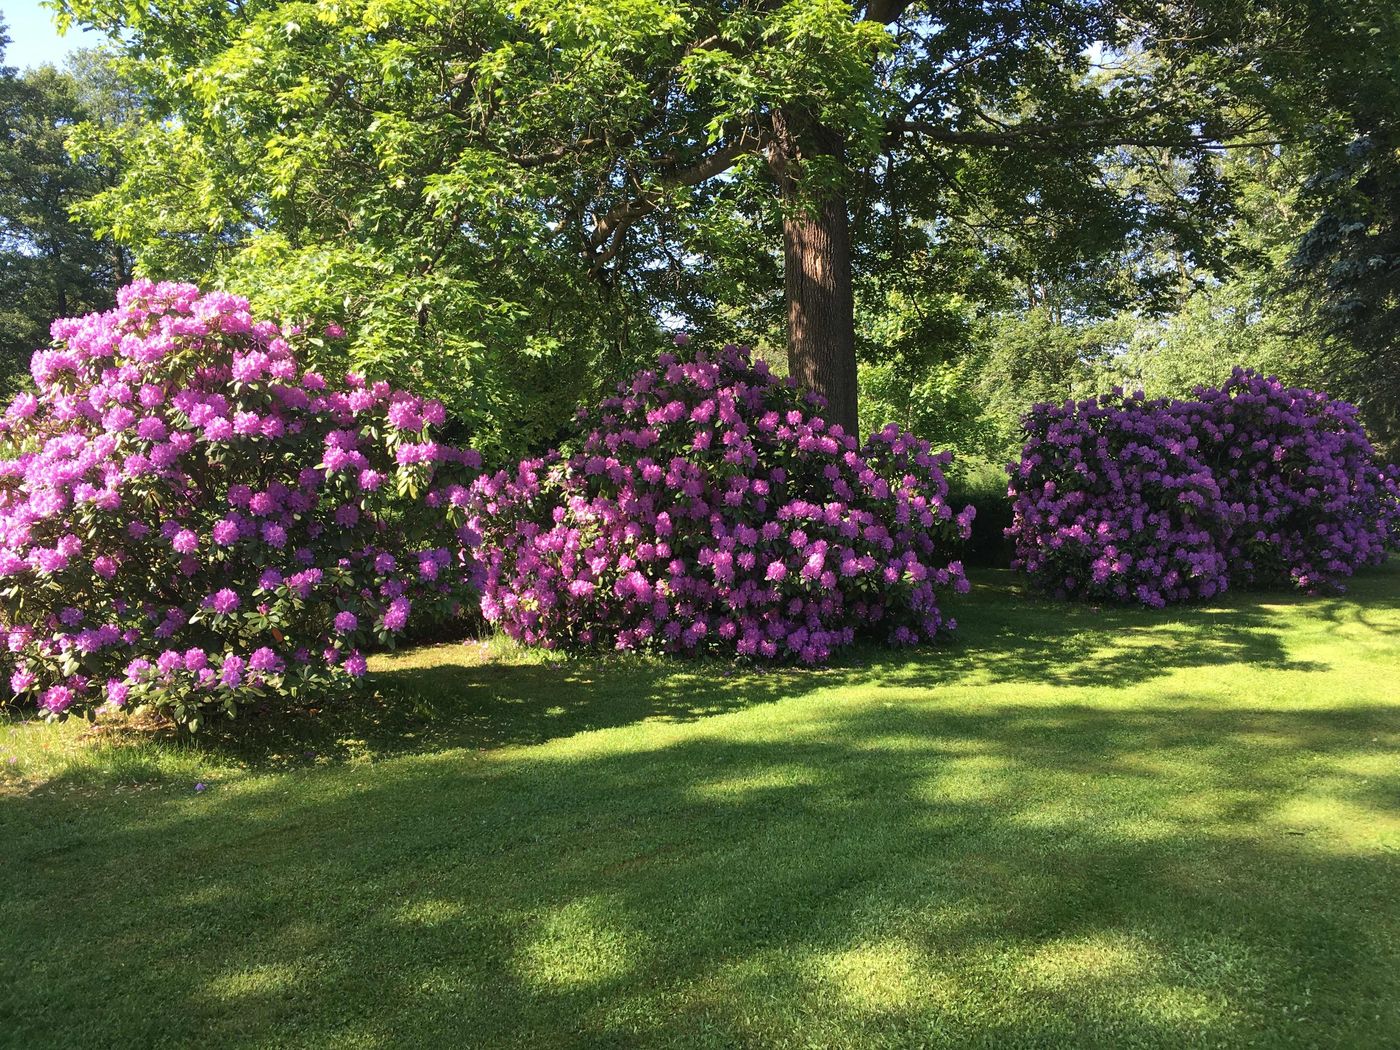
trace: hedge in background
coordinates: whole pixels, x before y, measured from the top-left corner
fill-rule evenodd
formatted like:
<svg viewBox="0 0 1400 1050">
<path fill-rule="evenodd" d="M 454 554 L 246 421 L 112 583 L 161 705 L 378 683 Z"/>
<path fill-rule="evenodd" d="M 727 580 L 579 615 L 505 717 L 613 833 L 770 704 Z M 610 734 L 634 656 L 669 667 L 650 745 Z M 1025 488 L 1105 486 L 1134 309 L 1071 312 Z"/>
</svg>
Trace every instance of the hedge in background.
<svg viewBox="0 0 1400 1050">
<path fill-rule="evenodd" d="M 1055 595 L 1137 601 L 1152 606 L 1211 596 L 1231 585 L 1288 582 L 1308 593 L 1338 588 L 1357 568 L 1382 561 L 1400 520 L 1396 470 L 1380 468 L 1352 405 L 1238 369 L 1221 388 L 1197 388 L 1194 401 L 1169 401 L 1122 395 L 1035 407 L 1023 422 L 1028 436 L 1020 463 L 1011 467 L 1015 517 L 1010 532 L 1016 543 L 1014 565 Z"/>
<path fill-rule="evenodd" d="M 230 713 L 252 697 L 291 698 L 363 676 L 362 644 L 388 642 L 410 619 L 461 602 L 468 585 L 464 527 L 450 521 L 480 463 L 475 454 L 435 443 L 431 429 L 442 422 L 442 406 L 351 376 L 336 384 L 299 367 L 287 332 L 251 316 L 245 300 L 184 285 L 139 282 L 123 290 L 114 311 L 54 323 L 56 349 L 35 354 L 31 368 L 38 391 L 15 399 L 2 424 L 16 456 L 0 462 L 0 612 L 7 630 L 12 689 L 54 716 L 113 705 L 150 704 L 189 724 L 214 707 Z"/>
<path fill-rule="evenodd" d="M 543 646 L 593 646 L 687 652 L 714 650 L 758 658 L 819 662 L 863 632 L 900 645 L 928 639 L 956 626 L 938 608 L 941 589 L 966 590 L 962 566 L 946 554 L 969 530 L 972 508 L 954 515 L 941 469 L 948 459 L 892 425 L 862 444 L 819 416 L 819 401 L 801 395 L 738 347 L 685 362 L 665 354 L 656 369 L 641 371 L 593 413 L 581 412 L 578 452 L 521 462 L 515 469 L 480 478 L 473 487 L 471 527 L 481 536 L 484 614 L 514 637 Z"/>
</svg>

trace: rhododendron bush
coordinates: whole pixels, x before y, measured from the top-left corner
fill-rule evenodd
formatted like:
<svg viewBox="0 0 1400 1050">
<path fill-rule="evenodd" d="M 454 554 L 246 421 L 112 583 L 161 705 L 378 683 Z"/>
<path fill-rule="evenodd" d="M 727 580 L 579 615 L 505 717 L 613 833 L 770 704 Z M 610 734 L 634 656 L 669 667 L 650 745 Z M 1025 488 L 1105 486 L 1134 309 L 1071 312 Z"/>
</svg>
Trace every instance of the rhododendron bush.
<svg viewBox="0 0 1400 1050">
<path fill-rule="evenodd" d="M 1196 399 L 1178 407 L 1200 434 L 1202 446 L 1235 517 L 1229 555 L 1232 581 L 1244 585 L 1291 582 L 1305 592 L 1343 589 L 1340 582 L 1358 568 L 1383 562 L 1400 518 L 1400 494 L 1395 467 L 1382 467 L 1352 404 L 1312 390 L 1291 387 L 1239 369 L 1220 389 L 1197 388 Z"/>
<path fill-rule="evenodd" d="M 477 480 L 472 491 L 470 525 L 481 537 L 484 615 L 517 639 L 547 646 L 599 646 L 684 652 L 710 650 L 763 659 L 823 660 L 863 632 L 898 644 L 930 639 L 956 625 L 939 610 L 939 591 L 967 589 L 961 565 L 947 554 L 969 530 L 972 508 L 954 515 L 942 471 L 949 458 L 891 425 L 863 444 L 820 418 L 818 399 L 801 395 L 740 348 L 728 347 L 686 362 L 665 354 L 656 369 L 640 372 L 594 412 L 581 412 L 577 451 L 566 457 L 553 454 Z"/>
<path fill-rule="evenodd" d="M 1028 436 L 1020 463 L 1012 467 L 1014 564 L 1055 595 L 1137 601 L 1153 606 L 1211 596 L 1230 586 L 1288 582 L 1307 593 L 1336 588 L 1359 567 L 1382 562 L 1400 524 L 1400 498 L 1396 470 L 1379 466 L 1353 405 L 1240 369 L 1220 388 L 1197 388 L 1191 400 L 1152 400 L 1122 395 L 1035 407 L 1023 420 Z"/>
<path fill-rule="evenodd" d="M 431 429 L 444 421 L 442 406 L 351 376 L 336 384 L 300 367 L 291 344 L 298 334 L 252 317 L 246 300 L 189 286 L 140 282 L 123 290 L 113 311 L 54 323 L 55 349 L 35 354 L 31 368 L 38 392 L 19 395 L 2 423 L 16 458 L 0 462 L 0 607 L 8 637 L 12 690 L 53 715 L 145 702 L 195 725 L 209 708 L 230 712 L 253 696 L 291 696 L 354 680 L 366 671 L 361 645 L 390 641 L 414 617 L 435 614 L 463 600 L 468 584 L 460 506 L 479 462 L 474 454 L 434 442 Z"/>
<path fill-rule="evenodd" d="M 1023 569 L 1056 594 L 1140 601 L 1151 606 L 1213 595 L 1229 586 L 1227 568 L 1222 550 L 1222 497 L 1211 471 L 1199 456 L 1199 441 L 1166 402 L 1116 396 L 1062 405 L 1037 405 L 1023 421 L 1029 436 L 1012 482 L 1016 549 L 1013 567 Z"/>
</svg>

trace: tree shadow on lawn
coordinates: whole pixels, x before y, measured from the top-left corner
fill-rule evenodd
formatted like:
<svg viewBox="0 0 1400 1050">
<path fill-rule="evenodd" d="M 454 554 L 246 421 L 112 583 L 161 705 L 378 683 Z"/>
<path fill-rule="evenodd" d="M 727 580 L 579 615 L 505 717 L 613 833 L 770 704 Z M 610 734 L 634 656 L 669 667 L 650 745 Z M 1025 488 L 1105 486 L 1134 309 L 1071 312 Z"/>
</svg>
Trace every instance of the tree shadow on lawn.
<svg viewBox="0 0 1400 1050">
<path fill-rule="evenodd" d="M 235 722 L 212 721 L 192 742 L 194 746 L 260 769 L 457 749 L 477 750 L 523 745 L 651 720 L 683 722 L 818 692 L 876 686 L 928 689 L 966 685 L 1051 685 L 1071 687 L 1127 687 L 1184 669 L 1239 665 L 1297 671 L 1327 671 L 1326 663 L 1290 657 L 1284 641 L 1288 617 L 1296 612 L 1330 623 L 1389 635 L 1400 618 L 1376 615 L 1400 608 L 1399 573 L 1389 570 L 1360 577 L 1355 597 L 1322 600 L 1290 593 L 1235 593 L 1219 604 L 1156 611 L 1133 607 L 1095 607 L 1040 598 L 1008 571 L 981 570 L 970 595 L 952 598 L 948 610 L 961 621 L 956 635 L 940 644 L 904 651 L 861 646 L 825 668 L 757 668 L 715 660 L 593 654 L 544 658 L 522 652 L 491 658 L 475 643 L 427 647 L 372 674 L 373 695 L 328 702 L 313 712 L 269 710 Z"/>
<path fill-rule="evenodd" d="M 1400 741 L 1396 708 L 1221 710 L 1180 695 L 1126 713 L 1082 705 L 993 704 L 970 712 L 927 704 L 838 708 L 819 720 L 769 717 L 734 734 L 664 734 L 646 745 L 601 739 L 597 748 L 502 751 L 487 761 L 419 755 L 362 779 L 350 767 L 193 798 L 160 797 L 87 814 L 43 796 L 10 847 L 14 871 L 0 969 L 27 968 L 10 995 L 17 1045 L 95 1045 L 105 1040 L 222 1046 L 286 1045 L 647 1046 L 1382 1046 L 1400 1041 L 1398 768 L 1383 760 Z M 66 886 L 72 907 L 54 908 L 51 886 Z M 113 959 L 122 961 L 121 994 L 111 995 Z"/>
<path fill-rule="evenodd" d="M 718 661 L 588 655 L 539 661 L 511 659 L 481 661 L 473 644 L 435 647 L 426 666 L 401 666 L 372 673 L 372 694 L 327 704 L 314 711 L 273 712 L 241 723 L 214 723 L 200 736 L 199 746 L 244 759 L 256 767 L 360 757 L 385 758 L 463 748 L 473 750 L 538 744 L 553 739 L 650 720 L 683 723 L 812 691 L 847 680 L 848 668 L 807 669 L 738 667 Z"/>
<path fill-rule="evenodd" d="M 965 680 L 998 683 L 1054 684 L 1073 687 L 1126 686 L 1183 669 L 1239 664 L 1294 670 L 1326 670 L 1324 663 L 1292 659 L 1287 653 L 1277 615 L 1254 600 L 1237 598 L 1231 605 L 1190 607 L 1159 611 L 1132 607 L 1067 604 L 1027 593 L 1020 584 L 1005 578 L 985 583 L 966 600 L 949 605 L 960 624 L 957 634 L 947 648 L 890 669 L 889 679 L 929 687 Z"/>
</svg>

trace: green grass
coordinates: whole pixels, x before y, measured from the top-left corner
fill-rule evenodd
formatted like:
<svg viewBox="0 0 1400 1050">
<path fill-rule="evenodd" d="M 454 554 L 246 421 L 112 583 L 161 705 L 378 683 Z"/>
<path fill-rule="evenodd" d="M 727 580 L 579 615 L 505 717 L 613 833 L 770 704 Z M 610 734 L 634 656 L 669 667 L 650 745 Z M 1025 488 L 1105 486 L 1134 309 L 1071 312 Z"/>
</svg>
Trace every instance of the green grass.
<svg viewBox="0 0 1400 1050">
<path fill-rule="evenodd" d="M 738 673 L 716 664 L 548 659 L 500 646 L 436 646 L 377 663 L 382 701 L 298 718 L 243 723 L 196 746 L 121 730 L 0 722 L 0 1041 L 9 1046 L 392 1047 L 1395 1047 L 1400 1035 L 1400 564 L 1361 577 L 1345 600 L 1242 595 L 1216 606 L 1166 612 L 1070 607 L 1027 598 L 1004 575 L 987 571 L 955 609 L 964 626 L 952 646 L 893 656 L 871 650 L 825 672 Z"/>
</svg>

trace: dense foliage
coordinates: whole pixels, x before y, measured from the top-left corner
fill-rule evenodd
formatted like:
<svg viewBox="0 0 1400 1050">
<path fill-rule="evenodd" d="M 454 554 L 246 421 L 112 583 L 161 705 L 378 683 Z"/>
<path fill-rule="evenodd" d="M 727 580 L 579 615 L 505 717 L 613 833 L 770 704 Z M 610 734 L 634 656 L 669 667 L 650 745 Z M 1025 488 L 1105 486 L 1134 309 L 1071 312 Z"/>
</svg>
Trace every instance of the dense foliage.
<svg viewBox="0 0 1400 1050">
<path fill-rule="evenodd" d="M 317 340 L 252 317 L 246 301 L 224 293 L 201 294 L 194 286 L 140 282 L 123 289 L 115 310 L 54 323 L 55 349 L 35 354 L 31 368 L 38 392 L 18 395 L 5 415 L 4 434 L 18 454 L 0 463 L 0 610 L 13 666 L 10 687 L 54 715 L 111 705 L 150 704 L 195 725 L 208 708 L 231 712 L 254 697 L 286 698 L 354 680 L 366 670 L 361 645 L 387 643 L 414 617 L 449 609 L 464 596 L 468 578 L 460 531 L 449 522 L 480 458 L 432 440 L 444 407 L 351 375 L 336 383 L 300 367 L 291 342 Z"/>
<path fill-rule="evenodd" d="M 15 391 L 33 352 L 47 344 L 51 319 L 111 307 L 117 286 L 128 278 L 131 263 L 127 251 L 108 239 L 100 239 L 69 213 L 74 206 L 116 183 L 116 173 L 108 164 L 91 155 L 70 156 L 65 146 L 68 133 L 77 122 L 108 119 L 117 93 L 93 55 L 78 55 L 66 70 L 43 66 L 22 72 L 4 64 L 8 42 L 4 25 L 0 22 L 0 391 L 7 397 Z"/>
<path fill-rule="evenodd" d="M 1188 420 L 1232 513 L 1233 531 L 1228 553 L 1232 581 L 1246 585 L 1290 583 L 1305 591 L 1336 588 L 1359 567 L 1382 562 L 1400 524 L 1400 474 L 1395 467 L 1381 467 L 1354 405 L 1313 390 L 1289 387 L 1276 380 L 1238 370 L 1221 387 L 1197 389 L 1197 401 L 1184 402 L 1177 410 Z"/>
<path fill-rule="evenodd" d="M 1228 569 L 1223 552 L 1223 511 L 1219 486 L 1197 452 L 1198 442 L 1168 401 L 1148 401 L 1139 395 L 1037 405 L 1025 419 L 1027 438 L 1020 463 L 1013 472 L 1015 558 L 1012 563 L 1054 594 L 1133 600 L 1152 606 L 1212 595 L 1228 587 Z"/>
<path fill-rule="evenodd" d="M 354 331 L 349 353 L 367 368 L 448 400 L 482 447 L 546 448 L 557 409 L 605 378 L 604 390 L 658 350 L 655 317 L 674 316 L 708 339 L 780 340 L 797 292 L 826 280 L 838 294 L 813 334 L 851 362 L 853 301 L 881 315 L 913 302 L 926 332 L 930 306 L 954 286 L 981 308 L 993 305 L 977 275 L 1035 284 L 1042 275 L 1086 275 L 1129 307 L 1176 283 L 1178 259 L 1221 270 L 1233 231 L 1232 183 L 1218 163 L 1223 149 L 1314 136 L 1322 103 L 1308 78 L 1364 43 L 1391 60 L 1391 37 L 1338 36 L 1337 28 L 1384 16 L 1390 0 L 1196 0 L 934 3 L 929 0 L 579 0 L 567 4 L 532 0 L 382 0 L 211 2 L 204 0 L 55 0 L 65 19 L 109 33 L 149 111 L 130 127 L 92 121 L 77 139 L 123 171 L 122 180 L 83 209 L 88 219 L 134 250 L 147 274 L 209 277 L 283 312 L 338 316 Z M 900 368 L 874 377 L 891 406 L 910 406 L 944 378 L 950 355 L 905 347 L 899 327 L 875 323 L 877 357 L 903 356 Z M 1101 281 L 1100 260 L 1126 249 L 1134 260 L 1126 281 Z M 818 199 L 827 237 L 800 237 Z M 829 266 L 809 265 L 817 243 L 833 245 Z"/>
<path fill-rule="evenodd" d="M 1229 586 L 1287 582 L 1307 592 L 1338 588 L 1358 567 L 1382 561 L 1400 523 L 1400 472 L 1381 468 L 1351 404 L 1238 369 L 1222 387 L 1196 389 L 1194 400 L 1147 400 L 1141 394 L 1037 406 L 1025 419 L 1027 443 L 1012 472 L 1014 564 L 1056 595 L 1136 601 L 1155 606 L 1214 595 Z"/>
<path fill-rule="evenodd" d="M 863 632 L 898 644 L 930 639 L 956 625 L 938 609 L 940 589 L 966 590 L 961 564 L 947 558 L 958 537 L 967 537 L 972 510 L 953 514 L 942 472 L 949 458 L 891 424 L 864 443 L 821 419 L 819 398 L 803 395 L 733 346 L 686 361 L 665 354 L 655 370 L 643 370 L 591 413 L 580 412 L 582 439 L 575 454 L 524 460 L 515 469 L 480 478 L 473 489 L 471 527 L 480 535 L 484 574 L 482 612 L 513 636 L 547 646 L 601 646 L 686 652 L 713 650 L 766 659 L 822 661 Z"/>
</svg>

